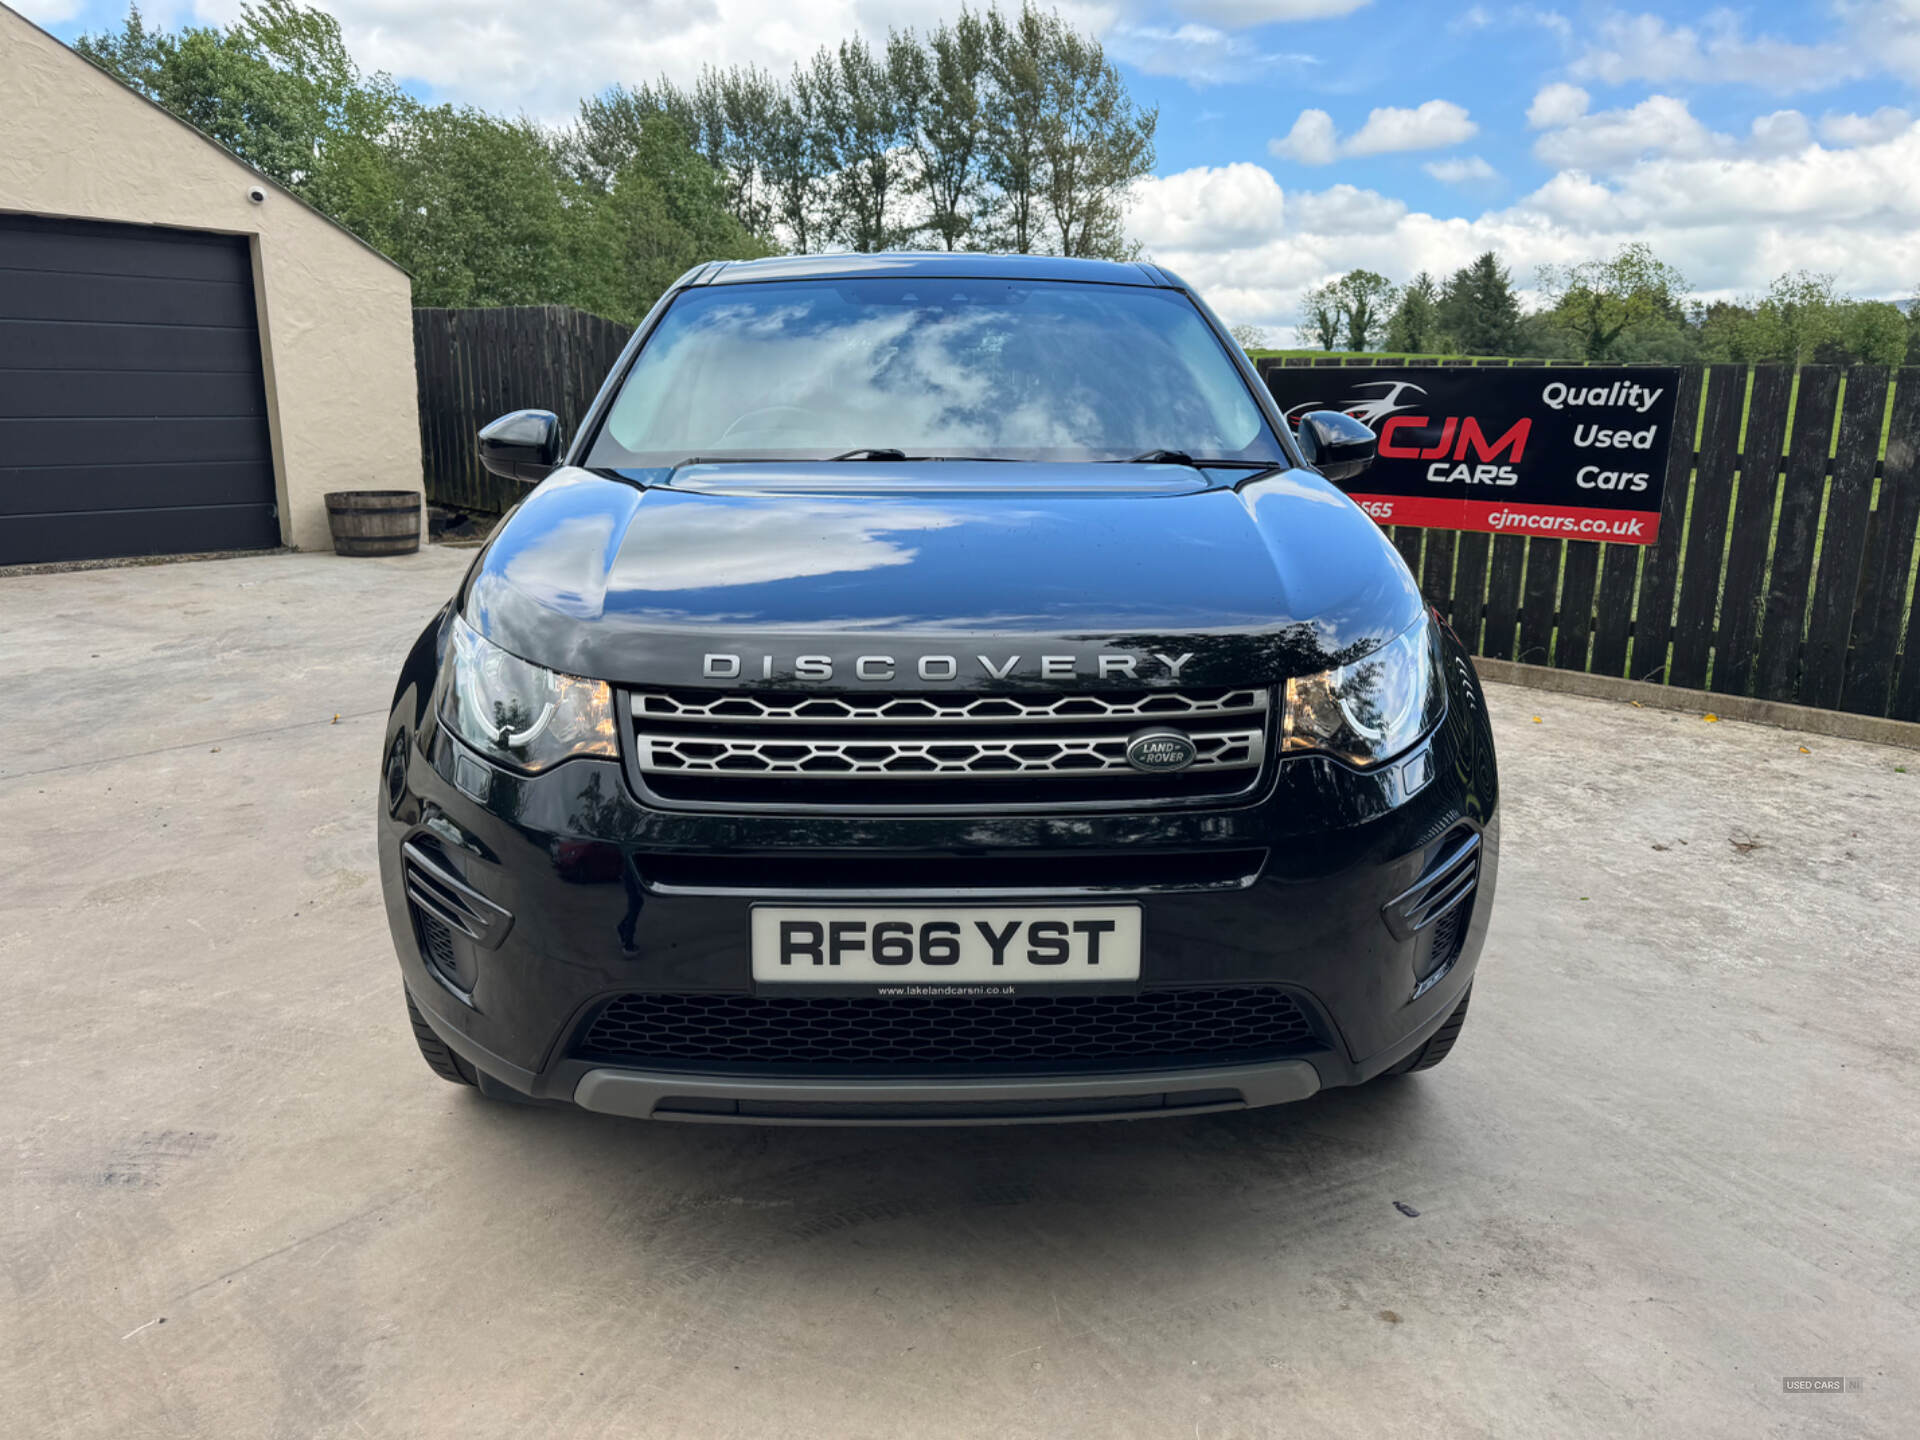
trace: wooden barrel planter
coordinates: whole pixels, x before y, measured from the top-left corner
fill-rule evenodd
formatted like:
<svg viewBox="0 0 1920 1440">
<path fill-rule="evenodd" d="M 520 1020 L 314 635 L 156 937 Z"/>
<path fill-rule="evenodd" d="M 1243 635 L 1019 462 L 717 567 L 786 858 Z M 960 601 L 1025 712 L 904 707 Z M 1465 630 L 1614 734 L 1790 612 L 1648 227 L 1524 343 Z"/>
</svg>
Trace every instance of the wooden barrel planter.
<svg viewBox="0 0 1920 1440">
<path fill-rule="evenodd" d="M 326 496 L 330 528 L 336 553 L 342 556 L 373 556 L 415 553 L 420 543 L 421 494 L 415 491 L 330 491 Z"/>
</svg>

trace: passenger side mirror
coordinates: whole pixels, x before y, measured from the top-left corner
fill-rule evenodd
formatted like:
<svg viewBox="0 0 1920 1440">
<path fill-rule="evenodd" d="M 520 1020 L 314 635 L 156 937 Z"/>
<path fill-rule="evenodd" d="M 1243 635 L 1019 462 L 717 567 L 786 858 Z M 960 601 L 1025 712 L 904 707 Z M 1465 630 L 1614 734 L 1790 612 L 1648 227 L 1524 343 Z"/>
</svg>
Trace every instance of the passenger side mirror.
<svg viewBox="0 0 1920 1440">
<path fill-rule="evenodd" d="M 563 449 L 560 421 L 553 412 L 529 409 L 512 412 L 486 425 L 477 433 L 480 459 L 487 470 L 502 477 L 528 483 L 538 483 L 558 465 Z"/>
<path fill-rule="evenodd" d="M 1339 411 L 1321 410 L 1304 414 L 1299 423 L 1298 438 L 1304 458 L 1327 479 L 1336 483 L 1350 479 L 1364 472 L 1377 456 L 1377 435 L 1364 423 Z"/>
</svg>

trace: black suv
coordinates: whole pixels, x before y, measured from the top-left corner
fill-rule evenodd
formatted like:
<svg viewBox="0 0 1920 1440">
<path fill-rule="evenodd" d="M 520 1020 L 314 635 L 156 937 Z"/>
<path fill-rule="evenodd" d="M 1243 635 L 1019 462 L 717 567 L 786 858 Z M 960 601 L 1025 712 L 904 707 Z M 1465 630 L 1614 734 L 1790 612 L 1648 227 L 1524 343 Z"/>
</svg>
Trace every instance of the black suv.
<svg viewBox="0 0 1920 1440">
<path fill-rule="evenodd" d="M 1472 666 L 1380 530 L 1330 483 L 1365 468 L 1374 438 L 1357 420 L 1319 411 L 1292 435 L 1243 354 L 1186 284 L 1153 265 L 974 255 L 868 255 L 707 264 L 681 278 L 641 325 L 568 447 L 551 413 L 518 411 L 481 432 L 488 468 L 539 483 L 505 521 L 406 659 L 386 735 L 378 838 L 386 902 L 419 1046 L 437 1073 L 497 1097 L 548 1099 L 627 1116 L 730 1122 L 972 1123 L 1160 1115 L 1263 1105 L 1437 1063 L 1461 1027 L 1494 893 L 1497 781 L 1489 726 Z"/>
</svg>

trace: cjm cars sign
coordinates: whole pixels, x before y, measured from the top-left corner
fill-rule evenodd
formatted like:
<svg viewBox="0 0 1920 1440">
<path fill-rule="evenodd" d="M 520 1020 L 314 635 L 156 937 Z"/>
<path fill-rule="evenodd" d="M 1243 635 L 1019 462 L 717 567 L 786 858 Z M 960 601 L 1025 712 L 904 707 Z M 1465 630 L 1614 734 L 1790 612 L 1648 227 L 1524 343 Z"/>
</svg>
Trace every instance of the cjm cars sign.
<svg viewBox="0 0 1920 1440">
<path fill-rule="evenodd" d="M 1378 460 L 1343 488 L 1381 524 L 1650 544 L 1655 540 L 1674 421 L 1678 371 L 1664 367 L 1627 368 L 1270 368 L 1265 375 L 1271 393 L 1296 428 L 1300 415 L 1319 408 L 1343 411 L 1371 426 L 1379 439 Z"/>
</svg>

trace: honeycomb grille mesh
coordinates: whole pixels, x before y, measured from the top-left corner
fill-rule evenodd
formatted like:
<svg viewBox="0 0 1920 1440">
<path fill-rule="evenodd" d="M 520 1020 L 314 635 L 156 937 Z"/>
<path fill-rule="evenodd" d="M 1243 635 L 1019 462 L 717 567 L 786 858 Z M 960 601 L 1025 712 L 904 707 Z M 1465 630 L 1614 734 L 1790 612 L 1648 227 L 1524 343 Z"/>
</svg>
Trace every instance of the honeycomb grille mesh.
<svg viewBox="0 0 1920 1440">
<path fill-rule="evenodd" d="M 1272 986 L 1157 991 L 1131 995 L 1061 995 L 998 997 L 821 997 L 637 994 L 611 1000 L 599 1011 L 574 1052 L 582 1058 L 635 1065 L 709 1063 L 737 1067 L 877 1067 L 894 1070 L 953 1065 L 1011 1070 L 1050 1065 L 1114 1069 L 1282 1055 L 1312 1047 L 1316 1034 L 1308 1015 L 1289 993 Z"/>
<path fill-rule="evenodd" d="M 1259 686 L 1067 693 L 807 693 L 680 690 L 629 691 L 633 771 L 643 790 L 669 801 L 904 806 L 1001 803 L 1011 794 L 1022 805 L 1235 795 L 1253 788 L 1264 771 L 1272 696 Z M 1162 772 L 1129 763 L 1129 743 L 1157 727 L 1177 732 L 1194 746 L 1191 762 Z"/>
<path fill-rule="evenodd" d="M 975 775 L 1134 772 L 1127 759 L 1128 738 L 1066 735 L 1019 739 L 959 738 L 936 740 L 729 739 L 698 736 L 640 735 L 643 768 L 655 772 L 913 778 Z M 1243 769 L 1258 766 L 1262 732 L 1251 730 L 1193 735 L 1196 755 L 1188 770 Z"/>
</svg>

